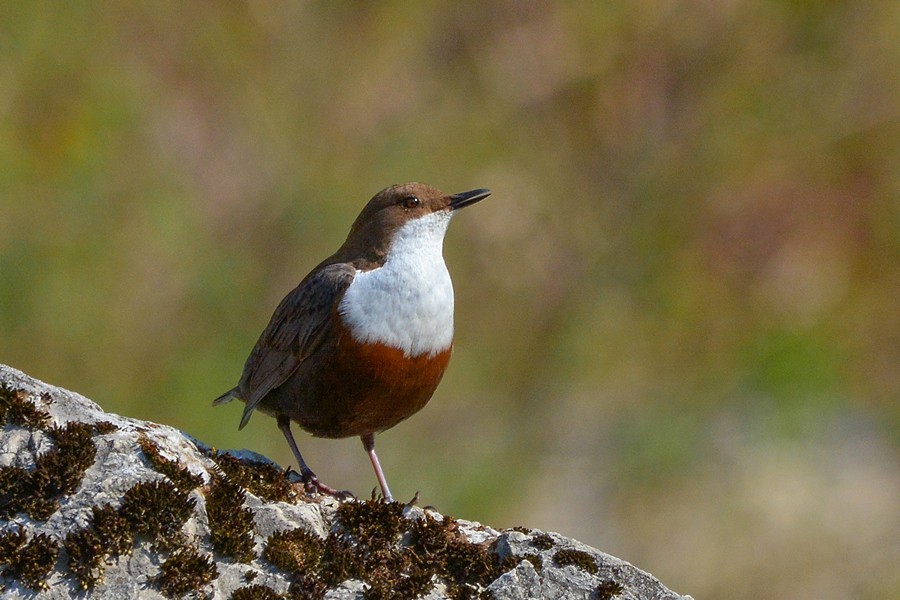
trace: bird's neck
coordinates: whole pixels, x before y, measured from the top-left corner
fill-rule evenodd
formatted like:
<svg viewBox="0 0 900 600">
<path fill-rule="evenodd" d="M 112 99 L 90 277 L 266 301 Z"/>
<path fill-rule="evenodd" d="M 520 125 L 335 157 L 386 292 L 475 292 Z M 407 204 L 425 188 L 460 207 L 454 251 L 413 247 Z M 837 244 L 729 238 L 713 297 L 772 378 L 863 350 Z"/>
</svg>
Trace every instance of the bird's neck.
<svg viewBox="0 0 900 600">
<path fill-rule="evenodd" d="M 402 350 L 408 356 L 435 355 L 449 348 L 453 339 L 453 292 L 452 285 L 442 254 L 443 239 L 451 216 L 450 212 L 438 212 L 406 223 L 396 231 L 383 265 L 371 269 L 358 271 L 343 297 L 339 309 L 343 321 L 356 341 L 363 343 L 380 343 Z"/>
</svg>

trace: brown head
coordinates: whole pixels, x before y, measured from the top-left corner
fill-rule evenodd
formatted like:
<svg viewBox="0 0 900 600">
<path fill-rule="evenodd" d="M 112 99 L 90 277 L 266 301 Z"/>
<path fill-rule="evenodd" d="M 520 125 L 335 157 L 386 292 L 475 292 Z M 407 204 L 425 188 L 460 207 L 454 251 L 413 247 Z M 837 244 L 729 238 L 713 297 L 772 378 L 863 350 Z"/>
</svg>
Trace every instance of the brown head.
<svg viewBox="0 0 900 600">
<path fill-rule="evenodd" d="M 486 189 L 478 189 L 457 194 L 448 195 L 428 185 L 413 182 L 391 186 L 379 192 L 368 202 L 354 222 L 346 240 L 334 257 L 342 261 L 353 262 L 361 268 L 383 264 L 389 251 L 395 234 L 404 224 L 437 212 L 453 212 L 487 197 L 491 192 Z"/>
</svg>

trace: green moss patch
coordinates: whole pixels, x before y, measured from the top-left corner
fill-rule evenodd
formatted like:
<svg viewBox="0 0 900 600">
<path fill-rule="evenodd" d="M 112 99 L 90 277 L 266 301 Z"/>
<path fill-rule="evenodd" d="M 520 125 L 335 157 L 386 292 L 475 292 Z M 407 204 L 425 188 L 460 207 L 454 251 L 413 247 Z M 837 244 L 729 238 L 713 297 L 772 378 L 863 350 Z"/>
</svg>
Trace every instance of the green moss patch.
<svg viewBox="0 0 900 600">
<path fill-rule="evenodd" d="M 268 538 L 264 552 L 264 558 L 270 563 L 282 570 L 288 572 L 299 572 L 311 570 L 318 566 L 324 552 L 324 540 L 302 528 L 297 528 L 292 530 L 284 530 L 276 532 Z"/>
<path fill-rule="evenodd" d="M 548 550 L 552 548 L 555 544 L 551 536 L 545 533 L 542 533 L 535 536 L 530 540 L 532 545 L 541 550 Z"/>
<path fill-rule="evenodd" d="M 27 540 L 27 536 L 23 527 L 19 525 L 14 529 L 9 529 L 0 534 L 0 564 L 8 564 L 23 545 L 24 546 Z"/>
<path fill-rule="evenodd" d="M 3 534 L 0 544 L 3 548 L 4 555 L 2 562 L 7 565 L 3 571 L 3 575 L 20 581 L 25 586 L 34 591 L 40 591 L 49 589 L 47 582 L 50 573 L 57 560 L 59 549 L 58 543 L 47 534 L 39 534 L 33 537 L 30 541 L 26 541 L 24 533 L 20 527 L 17 532 L 13 532 L 9 535 Z"/>
<path fill-rule="evenodd" d="M 556 552 L 553 557 L 553 561 L 560 566 L 573 565 L 593 575 L 597 574 L 599 569 L 594 556 L 587 552 L 574 549 L 563 549 Z"/>
<path fill-rule="evenodd" d="M 167 480 L 155 480 L 137 483 L 125 493 L 119 513 L 128 523 L 131 530 L 137 535 L 143 536 L 151 540 L 156 549 L 172 549 L 183 544 L 181 529 L 194 510 L 196 500 Z"/>
<path fill-rule="evenodd" d="M 598 600 L 610 600 L 619 594 L 624 590 L 624 586 L 621 584 L 612 580 L 603 580 L 597 587 L 596 591 Z"/>
<path fill-rule="evenodd" d="M 215 475 L 206 496 L 206 507 L 210 532 L 211 542 L 216 552 L 223 556 L 245 563 L 249 562 L 255 558 L 253 536 L 253 515 L 249 508 L 243 507 L 246 495 L 242 488 L 221 475 Z"/>
<path fill-rule="evenodd" d="M 95 423 L 94 424 L 94 428 L 97 434 L 102 435 L 110 434 L 119 430 L 118 426 L 108 421 L 100 421 Z"/>
<path fill-rule="evenodd" d="M 15 390 L 5 383 L 0 383 L 0 422 L 4 425 L 11 424 L 34 429 L 40 429 L 46 427 L 50 420 L 49 414 L 37 408 L 28 398 L 27 393 L 23 390 Z"/>
<path fill-rule="evenodd" d="M 114 557 L 122 555 L 130 555 L 133 547 L 133 535 L 131 526 L 125 517 L 121 515 L 119 510 L 114 509 L 111 505 L 107 504 L 102 506 L 96 506 L 92 508 L 92 522 L 91 527 L 103 542 L 108 555 Z"/>
<path fill-rule="evenodd" d="M 540 555 L 531 553 L 527 553 L 520 557 L 530 562 L 536 571 L 539 573 L 543 570 L 543 563 Z"/>
<path fill-rule="evenodd" d="M 254 495 L 267 502 L 294 502 L 298 497 L 293 484 L 289 480 L 286 472 L 272 464 L 264 463 L 252 463 L 243 461 L 232 455 L 225 453 L 212 453 L 210 456 L 231 480 Z"/>
<path fill-rule="evenodd" d="M 145 435 L 141 434 L 138 441 L 142 451 L 153 469 L 169 478 L 173 484 L 183 491 L 188 492 L 201 485 L 202 481 L 201 477 L 193 474 L 186 468 L 176 461 L 170 460 L 161 455 L 159 447 Z"/>
<path fill-rule="evenodd" d="M 162 594 L 169 598 L 179 598 L 189 593 L 200 594 L 202 588 L 218 576 L 218 572 L 215 564 L 210 557 L 202 555 L 192 548 L 184 547 L 175 552 L 161 565 L 159 574 L 155 580 L 156 585 Z"/>
<path fill-rule="evenodd" d="M 264 585 L 256 584 L 257 585 L 246 586 L 236 589 L 230 597 L 230 600 L 283 600 L 284 596 L 276 592 L 272 589 Z"/>
<path fill-rule="evenodd" d="M 375 545 L 389 545 L 397 540 L 409 526 L 409 522 L 403 516 L 403 505 L 396 502 L 386 502 L 373 499 L 360 502 L 345 502 L 340 505 L 337 510 L 338 519 L 347 534 L 353 537 L 360 543 L 368 546 Z"/>
<path fill-rule="evenodd" d="M 92 465 L 96 455 L 96 447 L 92 438 L 103 426 L 70 421 L 63 426 L 51 426 L 49 414 L 37 407 L 23 390 L 16 390 L 5 384 L 0 384 L 0 424 L 20 426 L 32 430 L 44 431 L 53 443 L 53 447 L 36 458 L 34 466 L 29 468 L 11 467 L 0 467 L 0 519 L 8 519 L 21 512 L 38 521 L 46 521 L 58 508 L 63 497 L 74 493 L 80 485 L 86 470 Z"/>
<path fill-rule="evenodd" d="M 474 585 L 485 586 L 502 574 L 497 555 L 488 545 L 470 543 L 459 530 L 458 522 L 449 517 L 439 520 L 426 514 L 425 518 L 415 522 L 412 531 L 412 543 L 417 554 L 426 566 L 430 564 L 438 576 L 444 578 L 447 582 L 451 595 L 455 596 L 463 593 Z"/>
<path fill-rule="evenodd" d="M 320 597 L 328 589 L 350 579 L 363 580 L 370 586 L 364 594 L 367 599 L 414 597 L 426 594 L 432 589 L 435 580 L 444 581 L 452 597 L 468 597 L 476 594 L 514 564 L 514 559 L 503 566 L 491 545 L 470 543 L 460 530 L 458 523 L 451 518 L 438 519 L 428 515 L 416 520 L 403 518 L 402 505 L 373 499 L 365 502 L 346 502 L 339 507 L 337 525 L 324 540 L 302 528 L 274 533 L 267 541 L 264 558 L 292 576 L 291 593 L 303 597 Z"/>
<path fill-rule="evenodd" d="M 63 546 L 69 558 L 67 564 L 68 576 L 76 580 L 80 589 L 85 590 L 91 590 L 98 584 L 103 582 L 104 560 L 106 553 L 103 540 L 92 529 L 78 529 L 67 534 Z"/>
<path fill-rule="evenodd" d="M 133 545 L 133 535 L 128 522 L 109 504 L 92 507 L 92 519 L 87 527 L 70 531 L 62 544 L 68 556 L 67 567 L 67 576 L 75 580 L 81 590 L 91 590 L 97 585 L 103 583 L 104 569 L 107 559 L 131 553 Z"/>
<path fill-rule="evenodd" d="M 70 422 L 63 427 L 50 427 L 45 431 L 54 443 L 54 447 L 37 458 L 34 467 L 27 469 L 16 467 L 0 467 L 0 518 L 8 520 L 14 515 L 21 512 L 38 521 L 46 521 L 58 508 L 62 498 L 75 492 L 81 483 L 84 473 L 93 463 L 96 453 L 96 447 L 92 439 L 94 428 L 86 423 Z"/>
<path fill-rule="evenodd" d="M 189 565 L 204 565 L 186 560 L 191 557 L 181 529 L 194 510 L 196 501 L 169 481 L 161 480 L 139 482 L 125 492 L 121 506 L 117 510 L 108 504 L 92 507 L 92 518 L 88 526 L 70 532 L 62 544 L 68 556 L 67 576 L 75 580 L 81 590 L 91 590 L 103 582 L 104 567 L 109 559 L 131 554 L 136 540 L 141 537 L 151 541 L 154 550 L 172 552 L 171 560 L 177 555 L 165 575 L 155 581 L 167 589 L 176 589 L 184 579 L 177 575 Z M 205 568 L 201 568 L 199 578 L 205 577 Z"/>
</svg>

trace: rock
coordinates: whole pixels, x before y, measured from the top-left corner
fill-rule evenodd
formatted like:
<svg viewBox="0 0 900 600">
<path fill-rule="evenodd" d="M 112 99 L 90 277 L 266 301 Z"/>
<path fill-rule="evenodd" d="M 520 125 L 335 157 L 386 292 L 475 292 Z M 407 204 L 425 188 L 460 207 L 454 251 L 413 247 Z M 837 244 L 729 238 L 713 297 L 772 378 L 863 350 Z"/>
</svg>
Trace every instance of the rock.
<svg viewBox="0 0 900 600">
<path fill-rule="evenodd" d="M 524 528 L 498 531 L 479 523 L 453 519 L 430 510 L 375 499 L 340 501 L 330 498 L 307 498 L 296 479 L 265 458 L 247 451 L 220 453 L 172 427 L 106 413 L 96 404 L 75 393 L 40 382 L 0 364 L 0 589 L 4 598 L 69 598 L 89 590 L 95 598 L 173 598 L 185 596 L 244 599 L 311 598 L 452 598 L 481 597 L 512 600 L 530 598 L 654 599 L 683 598 L 634 566 L 563 536 Z"/>
</svg>

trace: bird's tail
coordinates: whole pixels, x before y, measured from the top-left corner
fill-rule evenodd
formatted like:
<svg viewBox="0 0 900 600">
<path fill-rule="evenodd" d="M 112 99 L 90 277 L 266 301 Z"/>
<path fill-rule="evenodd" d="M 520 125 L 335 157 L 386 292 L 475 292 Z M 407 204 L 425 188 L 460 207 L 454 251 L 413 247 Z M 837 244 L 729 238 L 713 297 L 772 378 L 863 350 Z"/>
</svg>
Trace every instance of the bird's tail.
<svg viewBox="0 0 900 600">
<path fill-rule="evenodd" d="M 239 389 L 236 387 L 229 390 L 215 399 L 212 403 L 214 407 L 215 406 L 226 403 L 234 399 L 239 399 L 238 390 Z"/>
<path fill-rule="evenodd" d="M 239 394 L 239 388 L 235 387 L 216 398 L 212 404 L 215 406 L 229 402 L 235 399 L 242 400 Z M 245 408 L 238 429 L 243 429 L 252 414 L 255 404 L 248 404 Z"/>
</svg>

